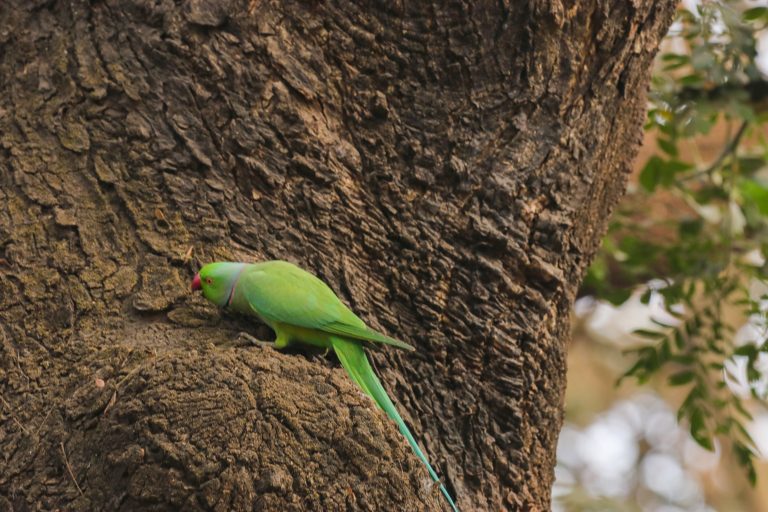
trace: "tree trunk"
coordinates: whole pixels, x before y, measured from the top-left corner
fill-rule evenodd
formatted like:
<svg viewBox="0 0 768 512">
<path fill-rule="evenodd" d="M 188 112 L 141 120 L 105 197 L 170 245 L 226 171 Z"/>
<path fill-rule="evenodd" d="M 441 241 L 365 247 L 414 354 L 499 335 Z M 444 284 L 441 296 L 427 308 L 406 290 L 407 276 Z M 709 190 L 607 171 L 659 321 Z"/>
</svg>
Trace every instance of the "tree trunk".
<svg viewBox="0 0 768 512">
<path fill-rule="evenodd" d="M 3 0 L 0 11 L 0 510 L 443 510 L 439 493 L 392 423 L 361 394 L 335 364 L 318 355 L 226 346 L 243 330 L 267 337 L 268 328 L 218 313 L 187 287 L 199 264 L 215 260 L 288 259 L 319 274 L 370 325 L 418 347 L 414 355 L 386 349 L 371 355 L 385 384 L 462 510 L 547 510 L 562 416 L 569 312 L 582 273 L 596 250 L 609 214 L 624 189 L 629 164 L 640 140 L 649 65 L 673 14 L 672 0 L 477 2 L 315 2 L 124 0 Z"/>
</svg>

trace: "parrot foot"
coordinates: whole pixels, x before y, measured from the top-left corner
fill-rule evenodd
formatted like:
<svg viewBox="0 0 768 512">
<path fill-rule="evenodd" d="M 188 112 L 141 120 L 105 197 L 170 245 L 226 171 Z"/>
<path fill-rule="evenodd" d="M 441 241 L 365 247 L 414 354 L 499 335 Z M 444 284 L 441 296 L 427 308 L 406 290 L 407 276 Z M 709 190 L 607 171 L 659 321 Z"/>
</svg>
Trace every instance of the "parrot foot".
<svg viewBox="0 0 768 512">
<path fill-rule="evenodd" d="M 241 348 L 251 346 L 259 346 L 265 348 L 273 348 L 275 343 L 259 340 L 245 332 L 240 332 L 233 340 L 224 344 L 224 346 L 235 348 Z"/>
<path fill-rule="evenodd" d="M 321 353 L 314 353 L 309 356 L 310 361 L 314 363 L 318 363 L 330 367 L 328 358 L 327 357 L 330 351 L 329 347 Z"/>
</svg>

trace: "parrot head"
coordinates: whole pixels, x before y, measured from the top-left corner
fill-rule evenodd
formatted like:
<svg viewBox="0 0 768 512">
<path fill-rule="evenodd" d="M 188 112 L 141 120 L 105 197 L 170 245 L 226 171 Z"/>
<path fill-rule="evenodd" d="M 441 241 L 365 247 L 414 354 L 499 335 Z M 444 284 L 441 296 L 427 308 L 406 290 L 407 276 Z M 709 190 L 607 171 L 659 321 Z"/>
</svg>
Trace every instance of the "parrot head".
<svg viewBox="0 0 768 512">
<path fill-rule="evenodd" d="M 228 306 L 232 299 L 237 281 L 242 271 L 248 265 L 244 263 L 222 262 L 217 262 L 204 265 L 195 276 L 190 287 L 193 291 L 202 290 L 203 296 L 208 300 L 220 307 L 224 307 Z"/>
</svg>

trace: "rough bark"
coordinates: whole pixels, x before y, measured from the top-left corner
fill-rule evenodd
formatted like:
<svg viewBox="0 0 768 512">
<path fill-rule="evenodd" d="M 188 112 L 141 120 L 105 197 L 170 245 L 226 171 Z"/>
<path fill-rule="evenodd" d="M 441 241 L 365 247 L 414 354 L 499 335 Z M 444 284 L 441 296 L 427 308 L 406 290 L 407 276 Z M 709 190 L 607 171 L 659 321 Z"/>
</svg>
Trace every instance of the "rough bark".
<svg viewBox="0 0 768 512">
<path fill-rule="evenodd" d="M 640 140 L 648 67 L 673 13 L 672 0 L 397 3 L 302 2 L 171 0 L 41 1 L 9 0 L 0 7 L 0 510 L 439 510 L 443 505 L 425 472 L 389 421 L 327 360 L 224 345 L 253 323 L 221 315 L 188 291 L 188 280 L 201 261 L 289 259 L 320 274 L 368 323 L 419 348 L 414 355 L 387 350 L 372 355 L 383 380 L 463 510 L 542 510 L 548 508 L 557 436 L 561 422 L 570 306 L 583 271 L 595 251 L 611 209 L 623 191 L 628 164 Z"/>
</svg>

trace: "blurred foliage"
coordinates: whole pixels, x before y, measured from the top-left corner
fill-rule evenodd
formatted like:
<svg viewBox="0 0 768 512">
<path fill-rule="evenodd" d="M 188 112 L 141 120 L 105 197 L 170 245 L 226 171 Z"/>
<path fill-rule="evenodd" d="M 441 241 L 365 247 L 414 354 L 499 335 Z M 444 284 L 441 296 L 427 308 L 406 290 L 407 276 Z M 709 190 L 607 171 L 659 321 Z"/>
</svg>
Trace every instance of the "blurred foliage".
<svg viewBox="0 0 768 512">
<path fill-rule="evenodd" d="M 757 40 L 768 28 L 768 7 L 742 8 L 743 2 L 703 2 L 692 12 L 681 8 L 658 63 L 658 70 L 652 81 L 646 130 L 654 132 L 659 151 L 648 159 L 639 175 L 639 184 L 611 224 L 602 252 L 589 270 L 583 290 L 615 303 L 622 303 L 637 287 L 646 286 L 646 301 L 652 292 L 661 293 L 675 322 L 658 323 L 657 329 L 635 332 L 648 342 L 634 350 L 635 362 L 625 375 L 643 382 L 662 373 L 670 386 L 686 386 L 687 396 L 679 407 L 678 420 L 686 422 L 696 443 L 712 451 L 717 437 L 728 443 L 753 486 L 756 478 L 753 461 L 757 450 L 744 425 L 752 418 L 741 401 L 748 398 L 765 401 L 764 390 L 755 384 L 762 378 L 757 366 L 762 353 L 768 353 L 765 331 L 768 295 L 754 292 L 754 283 L 768 281 L 768 169 L 768 142 L 765 135 L 768 122 L 768 84 L 755 63 Z M 726 140 L 713 159 L 705 162 L 700 153 L 700 139 L 717 127 L 726 129 Z M 739 396 L 729 388 L 733 360 L 744 359 L 752 397 Z M 761 336 L 740 345 L 735 342 L 736 329 L 749 319 L 764 330 Z M 662 197 L 675 215 L 651 215 L 648 204 Z M 725 311 L 740 311 L 741 323 L 734 325 L 726 319 Z"/>
</svg>

